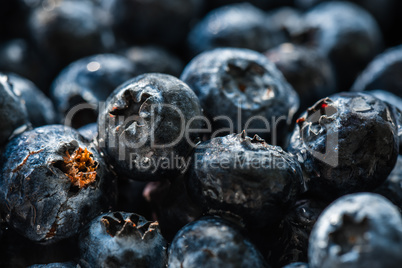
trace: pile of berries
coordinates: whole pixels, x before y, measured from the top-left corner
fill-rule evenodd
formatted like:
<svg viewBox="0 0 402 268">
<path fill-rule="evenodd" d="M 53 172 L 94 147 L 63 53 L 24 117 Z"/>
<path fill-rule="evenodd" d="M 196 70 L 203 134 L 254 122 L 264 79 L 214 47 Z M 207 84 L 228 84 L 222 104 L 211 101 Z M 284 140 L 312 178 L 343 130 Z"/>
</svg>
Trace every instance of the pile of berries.
<svg viewBox="0 0 402 268">
<path fill-rule="evenodd" d="M 398 33 L 402 20 L 402 2 L 397 0 L 370 1 L 290 0 L 251 0 L 247 2 L 232 0 L 14 0 L 1 3 L 0 15 L 0 267 L 302 267 L 319 268 L 402 267 L 402 37 Z"/>
</svg>

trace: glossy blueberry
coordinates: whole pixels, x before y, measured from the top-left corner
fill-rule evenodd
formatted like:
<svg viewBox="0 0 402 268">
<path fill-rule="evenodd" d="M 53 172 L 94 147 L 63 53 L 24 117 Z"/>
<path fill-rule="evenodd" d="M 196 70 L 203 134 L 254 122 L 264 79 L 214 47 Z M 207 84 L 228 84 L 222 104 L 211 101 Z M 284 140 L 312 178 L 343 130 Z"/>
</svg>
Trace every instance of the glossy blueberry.
<svg viewBox="0 0 402 268">
<path fill-rule="evenodd" d="M 213 214 L 227 214 L 239 217 L 249 226 L 258 227 L 277 223 L 283 215 L 285 209 L 296 201 L 296 197 L 303 191 L 303 180 L 301 168 L 296 159 L 291 155 L 283 151 L 280 147 L 268 145 L 265 141 L 256 136 L 252 139 L 243 134 L 233 134 L 223 137 L 219 137 L 202 143 L 196 147 L 193 164 L 190 169 L 191 173 L 188 179 L 188 190 L 191 198 L 202 207 L 203 211 Z"/>
<path fill-rule="evenodd" d="M 377 56 L 366 68 L 357 79 L 353 85 L 352 90 L 356 91 L 371 90 L 375 90 L 380 89 L 388 91 L 402 98 L 402 77 L 399 75 L 402 71 L 402 45 L 400 45 L 389 49 Z"/>
<path fill-rule="evenodd" d="M 313 194 L 329 200 L 348 193 L 373 190 L 383 182 L 394 167 L 398 153 L 399 143 L 395 118 L 389 106 L 380 100 L 368 94 L 360 93 L 340 93 L 321 100 L 311 107 L 297 121 L 298 125 L 294 131 L 290 142 L 289 151 L 296 155 L 303 168 L 304 175 L 308 190 Z"/>
<path fill-rule="evenodd" d="M 153 43 L 170 46 L 178 45 L 182 44 L 188 31 L 191 20 L 195 19 L 201 10 L 203 4 L 201 0 L 172 0 L 168 1 L 162 0 L 145 1 L 139 0 L 114 0 L 105 2 L 108 6 L 113 17 L 114 27 L 117 34 L 130 43 L 138 44 Z"/>
<path fill-rule="evenodd" d="M 114 38 L 111 31 L 109 16 L 91 0 L 78 1 L 70 0 L 55 1 L 40 1 L 41 3 L 31 11 L 29 22 L 30 34 L 35 43 L 46 57 L 57 68 L 62 67 L 69 63 L 82 57 L 107 51 L 114 43 Z"/>
<path fill-rule="evenodd" d="M 225 220 L 215 217 L 204 217 L 187 225 L 178 232 L 170 246 L 169 253 L 168 267 L 172 268 L 207 267 L 267 267 L 266 263 L 258 251 L 241 233 L 237 226 Z"/>
<path fill-rule="evenodd" d="M 22 39 L 14 39 L 7 41 L 0 44 L 0 58 L 2 59 L 0 62 L 0 72 L 11 72 L 20 75 L 29 79 L 42 88 L 47 87 L 48 79 L 49 79 L 47 70 L 47 66 L 40 57 L 37 51 L 26 40 Z"/>
<path fill-rule="evenodd" d="M 5 144 L 11 136 L 22 132 L 30 127 L 30 124 L 26 108 L 21 99 L 17 96 L 13 90 L 13 85 L 11 84 L 7 75 L 0 73 L 0 145 Z"/>
<path fill-rule="evenodd" d="M 18 232 L 32 241 L 51 243 L 70 237 L 78 233 L 79 229 L 102 211 L 109 209 L 114 202 L 115 196 L 114 178 L 95 147 L 89 144 L 74 129 L 59 125 L 49 125 L 25 132 L 12 140 L 7 145 L 3 154 L 0 178 L 0 208 L 6 222 Z"/>
<path fill-rule="evenodd" d="M 288 125 L 299 106 L 299 99 L 296 93 L 272 62 L 267 59 L 264 55 L 248 49 L 228 48 L 220 48 L 202 53 L 193 59 L 186 67 L 180 78 L 191 87 L 200 99 L 201 105 L 210 121 L 215 134 L 224 135 L 230 133 L 239 133 L 245 128 L 249 136 L 257 133 L 272 144 L 282 143 L 286 138 Z"/>
<path fill-rule="evenodd" d="M 79 242 L 81 254 L 80 264 L 84 267 L 165 267 L 167 259 L 167 244 L 160 232 L 159 227 L 157 222 L 150 222 L 138 214 L 122 212 L 109 212 L 94 219 L 80 235 Z"/>
<path fill-rule="evenodd" d="M 311 105 L 320 99 L 334 93 L 336 89 L 335 74 L 330 61 L 324 56 L 319 53 L 316 49 L 286 43 L 272 49 L 268 50 L 265 54 L 276 66 L 281 71 L 285 78 L 292 86 L 299 95 L 300 99 L 300 110 L 304 110 Z"/>
<path fill-rule="evenodd" d="M 63 70 L 54 81 L 51 88 L 51 95 L 57 109 L 63 116 L 67 115 L 69 111 L 77 105 L 83 103 L 98 106 L 100 101 L 104 101 L 115 88 L 127 80 L 139 74 L 139 72 L 131 62 L 123 56 L 111 54 L 99 54 L 81 59 L 72 63 Z M 80 114 L 71 114 L 65 119 L 71 119 L 74 127 L 79 127 L 89 123 L 96 122 L 97 115 L 93 108 L 87 108 L 82 110 Z"/>
<path fill-rule="evenodd" d="M 377 193 L 382 195 L 388 199 L 395 205 L 398 207 L 401 212 L 402 212 L 402 156 L 400 155 L 399 154 L 395 167 L 387 178 L 375 191 Z"/>
<path fill-rule="evenodd" d="M 108 98 L 104 108 L 99 112 L 98 127 L 99 134 L 98 139 L 99 145 L 104 151 L 118 174 L 140 181 L 152 181 L 166 179 L 177 176 L 185 171 L 185 164 L 198 137 L 196 132 L 190 133 L 190 130 L 201 129 L 201 122 L 193 119 L 202 114 L 198 98 L 188 86 L 177 78 L 164 74 L 152 73 L 138 76 L 126 82 L 117 88 Z"/>
<path fill-rule="evenodd" d="M 43 125 L 47 125 L 56 123 L 57 116 L 51 100 L 29 80 L 22 77 L 18 75 L 11 73 L 7 73 L 8 81 L 10 84 L 14 93 L 22 100 L 25 105 L 28 115 L 28 117 L 33 127 L 38 127 Z"/>
<path fill-rule="evenodd" d="M 159 46 L 133 46 L 116 52 L 128 58 L 138 69 L 142 73 L 160 73 L 169 74 L 174 76 L 179 77 L 183 69 L 183 62 L 176 56 L 164 48 Z"/>
<path fill-rule="evenodd" d="M 220 47 L 231 47 L 246 48 L 262 52 L 279 44 L 282 41 L 276 35 L 277 33 L 271 28 L 265 13 L 261 10 L 248 3 L 240 3 L 221 7 L 211 11 L 190 31 L 188 38 L 188 42 L 189 48 L 194 54 Z"/>
<path fill-rule="evenodd" d="M 335 268 L 352 267 L 356 268 L 365 267 L 371 267 L 376 268 L 385 267 L 394 268 L 399 267 L 402 260 L 402 220 L 401 215 L 395 206 L 385 198 L 379 195 L 370 193 L 359 193 L 341 197 L 331 204 L 322 214 L 318 219 L 312 231 L 309 242 L 309 264 L 311 268 Z"/>
<path fill-rule="evenodd" d="M 337 76 L 337 82 L 339 90 L 348 90 L 357 76 L 372 59 L 381 49 L 382 45 L 382 36 L 376 21 L 369 13 L 360 7 L 352 3 L 343 1 L 336 1 L 322 3 L 308 11 L 305 16 L 305 21 L 307 29 L 316 31 L 307 42 L 318 48 L 319 52 L 327 56 L 333 63 Z"/>
</svg>

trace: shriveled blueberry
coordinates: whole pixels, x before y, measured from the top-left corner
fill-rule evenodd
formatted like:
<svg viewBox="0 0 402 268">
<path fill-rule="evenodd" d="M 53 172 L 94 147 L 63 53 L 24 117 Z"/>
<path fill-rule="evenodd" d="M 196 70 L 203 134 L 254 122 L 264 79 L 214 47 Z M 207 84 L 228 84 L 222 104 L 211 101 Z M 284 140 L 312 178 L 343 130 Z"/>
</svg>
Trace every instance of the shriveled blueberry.
<svg viewBox="0 0 402 268">
<path fill-rule="evenodd" d="M 174 76 L 179 77 L 183 69 L 183 62 L 176 56 L 164 48 L 159 46 L 147 46 L 133 46 L 116 52 L 126 57 L 135 64 L 135 65 L 141 73 L 162 73 L 169 74 Z"/>
<path fill-rule="evenodd" d="M 318 219 L 312 231 L 309 242 L 309 264 L 311 268 L 348 267 L 352 267 L 356 268 L 365 267 L 370 267 L 377 268 L 384 267 L 395 268 L 400 267 L 402 260 L 402 220 L 401 215 L 395 206 L 385 198 L 379 195 L 370 193 L 360 193 L 344 196 L 338 199 L 327 208 Z"/>
<path fill-rule="evenodd" d="M 113 176 L 95 148 L 89 144 L 74 129 L 59 125 L 49 125 L 25 132 L 12 140 L 7 144 L 3 156 L 0 178 L 0 205 L 2 213 L 6 222 L 21 234 L 33 241 L 51 243 L 70 237 L 78 233 L 81 227 L 102 211 L 109 209 L 115 200 L 115 188 Z"/>
<path fill-rule="evenodd" d="M 348 92 L 350 93 L 341 93 L 322 99 L 308 109 L 297 121 L 298 125 L 294 131 L 290 142 L 289 151 L 296 155 L 303 168 L 308 190 L 312 194 L 330 200 L 348 193 L 373 190 L 383 182 L 394 167 L 398 153 L 399 142 L 395 117 L 389 106 L 380 100 L 368 94 Z"/>
<path fill-rule="evenodd" d="M 39 1 L 43 3 L 32 9 L 29 20 L 30 35 L 44 55 L 48 57 L 57 68 L 64 66 L 69 63 L 82 57 L 93 54 L 105 52 L 114 44 L 114 38 L 110 26 L 110 18 L 103 10 L 95 5 L 94 1 L 88 0 L 81 1 L 67 0 L 59 1 Z"/>
<path fill-rule="evenodd" d="M 281 33 L 276 31 L 270 26 L 267 15 L 260 9 L 248 3 L 241 3 L 224 6 L 210 11 L 190 32 L 188 38 L 189 49 L 195 54 L 212 49 L 220 47 L 233 47 L 246 48 L 262 52 L 281 43 L 282 40 L 277 36 Z"/>
<path fill-rule="evenodd" d="M 308 11 L 305 16 L 306 31 L 315 30 L 315 32 L 307 42 L 313 44 L 322 53 L 328 57 L 332 62 L 336 71 L 338 88 L 341 90 L 348 90 L 352 84 L 356 77 L 382 48 L 382 36 L 378 25 L 374 18 L 366 11 L 362 8 L 352 3 L 344 1 L 335 1 L 322 3 Z"/>
<path fill-rule="evenodd" d="M 300 99 L 300 110 L 304 111 L 308 107 L 320 99 L 336 92 L 335 74 L 331 63 L 328 58 L 319 53 L 316 49 L 286 43 L 267 51 L 265 54 L 276 66 L 282 73 L 286 79 L 292 86 L 299 95 Z"/>
<path fill-rule="evenodd" d="M 99 112 L 98 127 L 98 142 L 118 174 L 137 180 L 145 181 L 166 179 L 176 176 L 185 171 L 187 159 L 190 154 L 198 136 L 195 130 L 201 128 L 201 121 L 195 120 L 197 116 L 202 116 L 198 98 L 188 86 L 177 78 L 165 74 L 151 73 L 142 75 L 128 81 L 117 88 L 108 98 L 104 108 Z M 191 133 L 190 129 L 195 131 Z"/>
<path fill-rule="evenodd" d="M 49 79 L 46 68 L 48 67 L 40 57 L 37 52 L 26 40 L 22 39 L 13 39 L 8 41 L 7 41 L 0 44 L 0 58 L 2 59 L 0 62 L 0 71 L 5 72 L 12 72 L 27 78 L 32 81 L 40 87 L 43 88 L 47 87 L 48 79 Z"/>
<path fill-rule="evenodd" d="M 395 167 L 387 178 L 375 191 L 377 193 L 382 195 L 388 199 L 395 205 L 398 207 L 401 212 L 402 212 L 402 156 L 400 155 L 399 154 Z"/>
<path fill-rule="evenodd" d="M 65 117 L 70 110 L 79 104 L 90 104 L 96 107 L 100 101 L 105 101 L 114 89 L 121 84 L 131 78 L 139 74 L 138 70 L 135 67 L 129 60 L 122 56 L 113 54 L 101 54 L 83 58 L 72 63 L 63 70 L 53 82 L 51 90 L 51 96 L 59 112 Z M 89 123 L 96 122 L 97 116 L 93 108 L 87 107 L 83 107 L 79 114 L 72 114 L 65 119 L 72 120 L 73 127 L 79 127 Z"/>
<path fill-rule="evenodd" d="M 167 259 L 167 245 L 159 230 L 158 222 L 150 222 L 138 214 L 122 212 L 109 212 L 94 219 L 80 235 L 80 245 L 81 255 L 80 264 L 84 267 L 165 267 Z"/>
<path fill-rule="evenodd" d="M 191 87 L 200 99 L 201 105 L 212 124 L 214 134 L 225 135 L 229 133 L 240 133 L 244 128 L 249 136 L 257 134 L 276 146 L 278 140 L 282 143 L 286 138 L 288 125 L 299 106 L 299 99 L 296 93 L 272 62 L 267 59 L 264 55 L 248 49 L 228 48 L 218 48 L 201 54 L 194 58 L 186 67 L 180 78 Z"/>
<path fill-rule="evenodd" d="M 15 93 L 12 88 L 13 87 L 9 80 L 8 76 L 0 73 L 0 145 L 4 145 L 13 134 L 17 134 L 25 130 L 30 127 L 30 124 L 27 111 L 25 106 L 22 101 Z"/>
<path fill-rule="evenodd" d="M 196 147 L 190 175 L 188 179 L 188 190 L 191 198 L 202 207 L 204 212 L 215 214 L 228 214 L 240 217 L 248 226 L 259 227 L 278 223 L 286 209 L 296 201 L 296 197 L 303 191 L 303 180 L 301 167 L 293 156 L 283 151 L 280 147 L 268 145 L 265 141 L 256 136 L 252 139 L 243 134 L 233 134 L 223 137 L 219 137 L 202 143 Z"/>
<path fill-rule="evenodd" d="M 351 89 L 355 91 L 372 90 L 380 89 L 388 91 L 402 98 L 402 77 L 399 75 L 402 71 L 402 45 L 400 45 L 389 49 L 377 56 L 366 68 L 357 79 Z"/>
<path fill-rule="evenodd" d="M 196 18 L 202 7 L 204 1 L 198 0 L 172 0 L 168 1 L 162 0 L 145 1 L 139 0 L 115 0 L 111 1 L 104 1 L 110 7 L 110 11 L 113 17 L 114 27 L 116 33 L 130 43 L 156 43 L 171 46 L 182 44 L 188 31 L 191 20 Z"/>
<path fill-rule="evenodd" d="M 187 225 L 178 232 L 173 241 L 169 249 L 168 268 L 209 267 L 268 267 L 263 258 L 253 244 L 249 242 L 247 238 L 243 236 L 237 226 L 225 220 L 215 217 L 204 217 Z"/>
<path fill-rule="evenodd" d="M 8 73 L 8 81 L 10 84 L 13 91 L 25 104 L 29 119 L 33 127 L 38 127 L 43 125 L 47 125 L 56 123 L 57 116 L 51 100 L 29 80 L 22 77 L 16 74 Z"/>
<path fill-rule="evenodd" d="M 97 138 L 98 132 L 98 128 L 97 123 L 92 123 L 85 125 L 77 129 L 80 134 L 89 141 L 93 141 Z"/>
</svg>

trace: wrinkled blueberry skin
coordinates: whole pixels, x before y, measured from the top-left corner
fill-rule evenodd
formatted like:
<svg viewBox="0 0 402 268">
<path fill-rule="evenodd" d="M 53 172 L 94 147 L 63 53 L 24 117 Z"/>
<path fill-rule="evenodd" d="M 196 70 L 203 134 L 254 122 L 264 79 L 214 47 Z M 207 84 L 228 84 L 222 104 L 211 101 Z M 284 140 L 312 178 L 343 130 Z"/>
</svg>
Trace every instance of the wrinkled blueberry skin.
<svg viewBox="0 0 402 268">
<path fill-rule="evenodd" d="M 281 71 L 285 78 L 292 86 L 299 95 L 300 99 L 300 110 L 304 111 L 305 109 L 313 104 L 320 99 L 335 93 L 336 89 L 335 74 L 329 59 L 322 55 L 316 49 L 286 43 L 267 51 L 265 54 L 276 66 Z"/>
<path fill-rule="evenodd" d="M 265 118 L 268 122 L 264 123 L 259 117 L 249 122 L 248 129 L 258 129 L 246 132 L 251 136 L 257 134 L 274 145 L 283 143 L 287 134 L 288 125 L 299 106 L 299 99 L 297 94 L 284 78 L 278 69 L 262 54 L 248 49 L 228 48 L 218 48 L 201 54 L 194 58 L 185 68 L 180 78 L 191 87 L 199 98 L 203 109 L 212 124 L 213 131 L 220 130 L 219 135 L 226 135 L 232 132 L 240 133 L 246 126 L 247 121 L 254 116 Z M 233 131 L 228 131 L 230 125 L 227 119 L 213 119 L 218 116 L 228 116 L 233 125 Z M 272 123 L 275 119 L 280 123 Z"/>
<path fill-rule="evenodd" d="M 190 21 L 197 17 L 197 15 L 201 9 L 203 4 L 201 0 L 172 0 L 168 1 L 162 0 L 149 1 L 133 0 L 114 0 L 109 2 L 105 1 L 108 6 L 113 17 L 113 26 L 116 34 L 131 43 L 139 44 L 154 43 L 170 46 L 178 45 L 182 44 L 188 31 Z"/>
<path fill-rule="evenodd" d="M 356 268 L 365 267 L 371 267 L 375 268 L 386 267 L 393 268 L 400 267 L 402 260 L 402 219 L 400 214 L 396 207 L 385 198 L 379 195 L 370 193 L 359 193 L 341 197 L 331 204 L 322 214 L 318 219 L 312 231 L 309 242 L 309 263 L 311 268 L 333 268 L 352 267 Z"/>
<path fill-rule="evenodd" d="M 99 105 L 99 101 L 105 101 L 115 88 L 124 82 L 140 73 L 130 61 L 123 56 L 112 54 L 99 54 L 81 59 L 72 63 L 63 70 L 54 81 L 51 88 L 51 96 L 58 110 L 62 115 L 66 116 L 70 109 L 81 103 L 86 103 L 95 105 Z M 92 122 L 96 122 L 97 117 L 94 111 L 90 109 L 91 113 L 87 113 L 82 116 L 76 116 L 72 119 L 74 127 L 79 127 Z"/>
<path fill-rule="evenodd" d="M 205 51 L 220 47 L 233 47 L 246 48 L 262 52 L 277 45 L 282 41 L 275 31 L 271 27 L 267 19 L 267 15 L 261 10 L 248 3 L 240 3 L 221 7 L 211 11 L 190 31 L 188 38 L 188 44 L 194 55 L 199 53 Z"/>
<path fill-rule="evenodd" d="M 116 89 L 108 98 L 104 108 L 99 112 L 98 127 L 99 134 L 98 142 L 118 174 L 135 180 L 146 181 L 152 181 L 173 178 L 185 171 L 185 166 L 180 164 L 176 165 L 173 158 L 187 158 L 190 154 L 198 139 L 198 134 L 187 131 L 200 129 L 202 122 L 197 120 L 189 121 L 197 116 L 201 116 L 201 110 L 198 98 L 188 86 L 177 78 L 165 74 L 151 73 L 138 76 L 126 82 Z M 171 163 L 169 167 L 160 164 L 162 160 Z"/>
<path fill-rule="evenodd" d="M 298 124 L 292 135 L 288 151 L 296 155 L 302 166 L 307 187 L 310 193 L 325 199 L 332 200 L 344 194 L 362 191 L 372 191 L 383 182 L 394 167 L 398 153 L 399 143 L 395 118 L 391 109 L 382 101 L 368 94 L 367 93 L 340 93 L 321 100 L 311 107 L 297 120 Z"/>
<path fill-rule="evenodd" d="M 291 208 L 282 221 L 277 231 L 275 232 L 277 237 L 274 238 L 275 243 L 270 250 L 271 254 L 269 257 L 270 263 L 275 263 L 278 268 L 286 264 L 294 262 L 307 262 L 308 260 L 307 252 L 310 233 L 319 216 L 328 204 L 329 203 L 314 199 L 302 199 L 297 201 L 295 205 Z"/>
<path fill-rule="evenodd" d="M 348 90 L 356 78 L 356 77 L 382 48 L 382 36 L 376 21 L 369 13 L 360 7 L 352 3 L 338 1 L 340 2 L 328 2 L 322 3 L 308 11 L 305 16 L 305 21 L 307 29 L 315 30 L 315 35 L 314 33 L 308 43 L 313 43 L 321 53 L 327 56 L 333 63 L 337 76 L 337 82 L 339 90 Z"/>
<path fill-rule="evenodd" d="M 309 267 L 308 263 L 300 262 L 294 262 L 296 263 L 292 263 L 285 266 L 282 267 L 284 268 L 309 268 Z"/>
<path fill-rule="evenodd" d="M 95 5 L 95 3 L 89 0 L 80 1 L 62 0 L 50 4 L 50 7 L 46 8 L 40 5 L 32 9 L 29 20 L 30 35 L 37 46 L 42 52 L 57 68 L 62 67 L 75 60 L 88 55 L 105 52 L 114 44 L 114 38 L 110 26 L 110 18 L 103 10 Z"/>
<path fill-rule="evenodd" d="M 45 68 L 47 67 L 36 51 L 26 40 L 22 39 L 13 39 L 8 41 L 7 41 L 0 44 L 0 58 L 2 59 L 0 62 L 0 71 L 5 72 L 12 72 L 20 75 L 29 79 L 41 87 L 45 88 L 47 86 L 48 74 L 46 74 Z"/>
<path fill-rule="evenodd" d="M 78 233 L 81 227 L 102 211 L 109 209 L 115 201 L 116 188 L 113 177 L 97 150 L 85 141 L 74 129 L 59 125 L 49 125 L 25 132 L 8 143 L 3 154 L 0 181 L 0 206 L 3 217 L 7 223 L 24 236 L 33 241 L 49 244 L 72 236 Z M 60 168 L 68 149 L 71 154 L 77 147 L 86 148 L 92 153 L 94 159 L 98 164 L 95 182 L 84 187 L 73 186 L 70 179 Z"/>
<path fill-rule="evenodd" d="M 167 259 L 166 251 L 167 245 L 160 232 L 159 227 L 157 222 L 150 222 L 138 214 L 122 212 L 109 212 L 94 219 L 80 235 L 79 242 L 81 253 L 80 264 L 84 267 L 165 267 Z"/>
<path fill-rule="evenodd" d="M 168 267 L 173 268 L 206 267 L 268 267 L 263 258 L 256 248 L 243 236 L 237 226 L 227 221 L 217 217 L 204 217 L 187 225 L 177 233 L 169 249 L 169 254 Z"/>
<path fill-rule="evenodd" d="M 17 134 L 25 130 L 31 126 L 26 108 L 21 99 L 17 96 L 13 90 L 13 86 L 10 82 L 8 76 L 0 73 L 0 145 L 5 144 L 12 135 Z"/>
<path fill-rule="evenodd" d="M 382 195 L 388 199 L 395 205 L 399 208 L 399 209 L 402 213 L 402 156 L 400 155 L 399 154 L 395 167 L 387 178 L 374 192 Z"/>
<path fill-rule="evenodd" d="M 81 135 L 89 141 L 93 141 L 97 138 L 98 132 L 98 128 L 97 123 L 91 123 L 81 127 L 78 129 L 77 130 L 80 134 Z"/>
<path fill-rule="evenodd" d="M 169 74 L 174 76 L 179 77 L 184 67 L 182 62 L 179 58 L 162 47 L 156 46 L 133 46 L 116 52 L 126 57 L 133 62 L 140 72 L 141 73 L 160 73 Z"/>
<path fill-rule="evenodd" d="M 402 98 L 402 78 L 399 74 L 402 72 L 402 45 L 400 45 L 389 49 L 377 56 L 366 68 L 357 79 L 354 84 L 352 88 L 353 91 L 373 90 L 380 89 L 388 91 Z"/>
<path fill-rule="evenodd" d="M 260 227 L 277 223 L 281 218 L 286 208 L 294 203 L 297 197 L 303 190 L 304 185 L 301 167 L 293 156 L 283 151 L 280 147 L 268 145 L 265 141 L 256 136 L 252 139 L 243 134 L 233 134 L 223 137 L 214 138 L 197 146 L 195 150 L 194 160 L 190 169 L 191 173 L 188 180 L 188 189 L 190 197 L 201 206 L 204 212 L 223 214 L 232 214 L 239 217 L 249 226 Z"/>
<path fill-rule="evenodd" d="M 43 125 L 47 125 L 56 123 L 57 116 L 55 110 L 51 101 L 48 97 L 29 80 L 22 77 L 16 74 L 8 73 L 8 80 L 11 85 L 13 91 L 25 104 L 29 119 L 33 127 L 38 127 Z"/>
</svg>

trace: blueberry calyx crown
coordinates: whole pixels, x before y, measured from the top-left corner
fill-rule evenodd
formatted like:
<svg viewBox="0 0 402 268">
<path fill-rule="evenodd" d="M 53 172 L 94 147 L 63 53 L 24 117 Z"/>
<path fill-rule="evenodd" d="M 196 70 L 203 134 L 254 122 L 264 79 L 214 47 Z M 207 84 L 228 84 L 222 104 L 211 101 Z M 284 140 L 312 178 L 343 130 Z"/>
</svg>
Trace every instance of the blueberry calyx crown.
<svg viewBox="0 0 402 268">
<path fill-rule="evenodd" d="M 107 216 L 102 217 L 101 221 L 104 231 L 112 237 L 123 237 L 132 235 L 136 236 L 140 239 L 144 240 L 145 238 L 149 239 L 154 237 L 155 230 L 159 228 L 158 222 L 146 222 L 145 224 L 141 225 L 139 216 L 135 214 L 131 214 L 128 218 L 124 219 L 121 213 L 115 212 L 117 213 L 113 213 L 113 217 Z"/>
<path fill-rule="evenodd" d="M 96 179 L 97 172 L 96 171 L 98 164 L 93 158 L 93 154 L 85 148 L 85 149 L 78 147 L 71 155 L 68 149 L 65 153 L 67 156 L 63 157 L 64 161 L 61 166 L 61 170 L 68 176 L 74 186 L 81 188 L 86 187 L 90 184 L 94 182 Z"/>
</svg>

